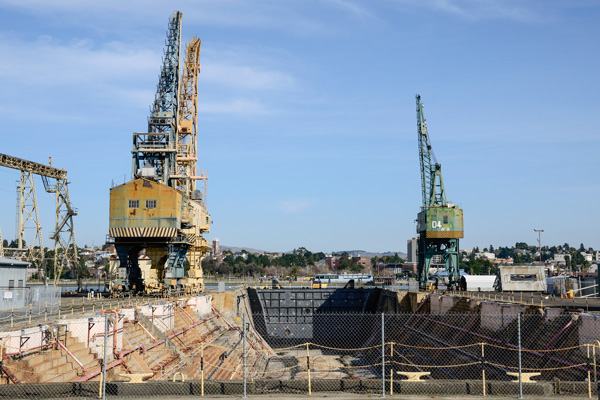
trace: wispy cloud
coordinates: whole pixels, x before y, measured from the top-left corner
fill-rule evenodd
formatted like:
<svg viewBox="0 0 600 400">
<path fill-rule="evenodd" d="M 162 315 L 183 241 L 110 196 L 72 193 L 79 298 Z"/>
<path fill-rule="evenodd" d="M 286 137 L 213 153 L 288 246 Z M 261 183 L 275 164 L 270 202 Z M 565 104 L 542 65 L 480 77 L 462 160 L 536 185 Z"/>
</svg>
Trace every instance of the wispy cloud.
<svg viewBox="0 0 600 400">
<path fill-rule="evenodd" d="M 56 40 L 49 36 L 41 36 L 33 41 L 20 40 L 0 34 L 0 78 L 9 79 L 12 84 L 19 83 L 29 86 L 43 87 L 88 86 L 103 85 L 109 82 L 138 81 L 140 76 L 148 76 L 153 73 L 158 74 L 160 63 L 160 54 L 146 49 L 133 47 L 123 43 L 114 42 L 98 45 L 89 39 L 75 39 L 66 43 Z"/>
<path fill-rule="evenodd" d="M 310 207 L 314 204 L 314 200 L 308 199 L 291 199 L 289 200 L 282 201 L 279 207 L 282 212 L 289 214 L 294 214 L 302 212 Z"/>
<path fill-rule="evenodd" d="M 526 2 L 521 0 L 418 0 L 395 0 L 396 4 L 411 7 L 419 7 L 454 15 L 458 17 L 470 20 L 495 19 L 504 19 L 515 20 L 525 22 L 540 22 L 545 20 L 549 17 L 541 13 L 539 7 L 533 7 L 530 2 Z M 535 8 L 539 11 L 532 10 Z"/>
<path fill-rule="evenodd" d="M 148 107 L 152 102 L 160 68 L 162 55 L 157 50 L 122 42 L 99 43 L 86 38 L 64 41 L 45 35 L 31 41 L 0 33 L 0 86 L 5 94 L 13 93 L 16 99 L 20 98 L 23 102 L 28 101 L 38 109 L 37 117 L 53 121 L 60 118 L 58 110 L 49 111 L 57 103 L 51 99 L 59 92 L 64 100 L 71 92 L 75 97 L 87 92 L 89 100 L 117 102 L 136 107 Z M 295 78 L 283 71 L 269 67 L 269 57 L 257 57 L 251 60 L 253 65 L 244 65 L 243 54 L 231 51 L 226 54 L 213 54 L 210 62 L 203 63 L 201 77 L 202 85 L 211 87 L 211 91 L 219 94 L 219 99 L 201 104 L 201 113 L 246 115 L 266 115 L 274 111 L 259 99 L 261 92 L 292 90 L 296 87 Z M 42 103 L 49 107 L 45 112 Z M 252 93 L 252 98 L 248 98 L 248 92 Z M 16 108 L 25 109 L 21 104 Z"/>
<path fill-rule="evenodd" d="M 361 18 L 373 18 L 374 14 L 371 10 L 359 4 L 359 3 L 348 0 L 323 0 L 324 2 L 329 4 L 350 15 Z M 366 4 L 365 2 L 361 4 Z"/>
<path fill-rule="evenodd" d="M 242 65 L 236 65 L 221 63 L 209 63 L 202 67 L 202 78 L 214 83 L 237 88 L 268 90 L 283 90 L 292 88 L 295 84 L 294 79 L 289 75 L 283 72 L 274 70 L 260 70 L 260 69 Z"/>
<path fill-rule="evenodd" d="M 200 101 L 198 106 L 200 114 L 222 114 L 253 115 L 264 115 L 271 114 L 275 111 L 269 109 L 266 105 L 257 100 L 239 99 L 235 99 L 227 102 L 204 102 Z"/>
</svg>

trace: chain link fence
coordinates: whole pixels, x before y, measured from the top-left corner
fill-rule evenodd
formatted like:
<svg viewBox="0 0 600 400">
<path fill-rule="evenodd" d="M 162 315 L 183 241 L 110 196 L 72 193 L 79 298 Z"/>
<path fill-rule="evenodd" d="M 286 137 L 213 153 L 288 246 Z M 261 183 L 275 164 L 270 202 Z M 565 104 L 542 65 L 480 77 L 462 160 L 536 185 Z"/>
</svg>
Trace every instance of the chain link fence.
<svg viewBox="0 0 600 400">
<path fill-rule="evenodd" d="M 314 313 L 299 321 L 298 316 L 220 314 L 210 304 L 210 296 L 195 296 L 190 299 L 144 300 L 99 303 L 90 315 L 74 312 L 77 303 L 73 302 L 71 312 L 63 308 L 60 318 L 10 329 L 5 325 L 0 331 L 0 398 L 171 396 L 181 395 L 192 396 L 276 394 L 310 395 L 317 392 L 350 392 L 385 396 L 414 394 L 429 395 L 471 395 L 476 396 L 577 394 L 591 398 L 597 390 L 600 319 L 592 315 L 557 312 L 508 314 L 448 314 Z"/>
<path fill-rule="evenodd" d="M 0 326 L 8 324 L 14 327 L 15 323 L 20 324 L 26 321 L 30 324 L 32 320 L 37 320 L 44 317 L 48 319 L 58 314 L 60 308 L 61 296 L 61 288 L 53 286 L 33 286 L 35 287 L 12 288 L 8 289 L 4 288 L 0 289 Z"/>
</svg>

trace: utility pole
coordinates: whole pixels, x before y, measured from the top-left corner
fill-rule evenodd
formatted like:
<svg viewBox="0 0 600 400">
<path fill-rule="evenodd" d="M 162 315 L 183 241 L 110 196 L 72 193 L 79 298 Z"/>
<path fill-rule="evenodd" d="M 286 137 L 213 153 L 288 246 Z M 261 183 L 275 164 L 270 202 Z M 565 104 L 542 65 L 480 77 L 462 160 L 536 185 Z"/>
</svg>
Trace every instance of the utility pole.
<svg viewBox="0 0 600 400">
<path fill-rule="evenodd" d="M 540 262 L 540 266 L 542 266 L 542 261 L 541 244 L 541 232 L 544 232 L 544 229 L 535 229 L 534 227 L 534 231 L 537 232 L 538 232 L 538 238 L 539 252 Z"/>
</svg>

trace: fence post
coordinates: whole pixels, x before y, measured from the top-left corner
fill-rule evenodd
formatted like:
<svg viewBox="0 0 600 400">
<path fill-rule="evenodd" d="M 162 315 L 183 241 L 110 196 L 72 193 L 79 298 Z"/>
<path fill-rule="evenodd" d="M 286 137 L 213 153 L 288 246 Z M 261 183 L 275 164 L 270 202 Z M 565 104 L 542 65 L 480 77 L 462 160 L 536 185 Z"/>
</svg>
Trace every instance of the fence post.
<svg viewBox="0 0 600 400">
<path fill-rule="evenodd" d="M 587 361 L 588 387 L 588 397 L 591 398 L 591 373 L 590 368 L 591 370 L 590 359 L 590 353 L 589 344 L 586 345 L 587 349 Z"/>
<path fill-rule="evenodd" d="M 307 357 L 307 366 L 308 386 L 308 395 L 310 396 L 312 395 L 311 386 L 311 380 L 310 367 L 309 344 L 307 341 L 306 345 Z"/>
<path fill-rule="evenodd" d="M 384 317 L 384 313 L 381 313 L 381 340 L 382 368 L 382 397 L 385 397 L 385 375 L 386 377 L 385 370 L 385 338 Z"/>
<path fill-rule="evenodd" d="M 247 359 L 246 356 L 247 356 L 246 351 L 246 323 L 245 312 L 242 317 L 243 327 L 243 398 L 247 398 L 247 387 L 246 366 Z"/>
<path fill-rule="evenodd" d="M 484 349 L 485 343 L 482 342 L 481 345 L 481 353 L 482 359 L 481 357 L 482 367 L 482 386 L 483 392 L 482 390 L 483 396 L 486 396 L 486 385 L 485 366 L 485 356 Z"/>
<path fill-rule="evenodd" d="M 108 322 L 108 318 L 109 314 L 107 312 L 105 315 L 104 344 L 103 358 L 102 373 L 103 377 L 102 382 L 102 399 L 105 400 L 106 398 L 106 375 L 107 353 L 107 342 L 109 325 Z M 116 336 L 116 331 L 115 334 Z"/>
<path fill-rule="evenodd" d="M 597 340 L 593 342 L 592 349 L 593 355 L 594 373 L 594 382 L 598 383 L 597 382 L 597 365 L 595 348 L 597 343 L 599 347 L 600 345 L 600 341 Z"/>
<path fill-rule="evenodd" d="M 520 314 L 519 312 L 517 321 L 518 335 L 518 361 L 519 383 L 519 399 L 523 399 L 522 380 L 522 369 L 521 360 L 522 362 L 521 355 L 521 312 Z"/>
<path fill-rule="evenodd" d="M 394 372 L 393 363 L 393 348 L 394 342 L 391 342 L 390 345 L 391 345 L 390 358 L 391 365 L 390 376 L 390 395 L 394 396 L 393 395 L 393 376 Z"/>
<path fill-rule="evenodd" d="M 14 304 L 12 304 L 11 307 L 11 328 L 13 328 L 13 324 L 14 312 Z"/>
<path fill-rule="evenodd" d="M 201 350 L 200 354 L 201 356 L 200 360 L 201 378 L 201 396 L 204 396 L 204 359 L 203 355 L 204 351 L 204 342 L 201 342 Z"/>
</svg>

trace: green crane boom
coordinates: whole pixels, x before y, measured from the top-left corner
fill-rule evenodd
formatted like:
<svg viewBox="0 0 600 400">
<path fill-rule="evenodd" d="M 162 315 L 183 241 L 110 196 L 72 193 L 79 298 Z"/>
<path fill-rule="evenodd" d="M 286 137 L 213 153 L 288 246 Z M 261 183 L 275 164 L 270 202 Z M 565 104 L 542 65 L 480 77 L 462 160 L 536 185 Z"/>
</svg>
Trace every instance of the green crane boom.
<svg viewBox="0 0 600 400">
<path fill-rule="evenodd" d="M 459 238 L 463 238 L 463 214 L 461 209 L 447 201 L 442 175 L 441 166 L 437 161 L 433 152 L 428 133 L 420 96 L 417 93 L 416 98 L 419 153 L 421 173 L 422 199 L 422 205 L 417 220 L 417 231 L 419 238 L 417 254 L 418 258 L 418 277 L 421 288 L 426 288 L 429 277 L 429 270 L 432 264 L 445 265 L 448 276 L 448 286 L 454 286 L 458 284 L 459 277 L 458 266 Z"/>
</svg>

